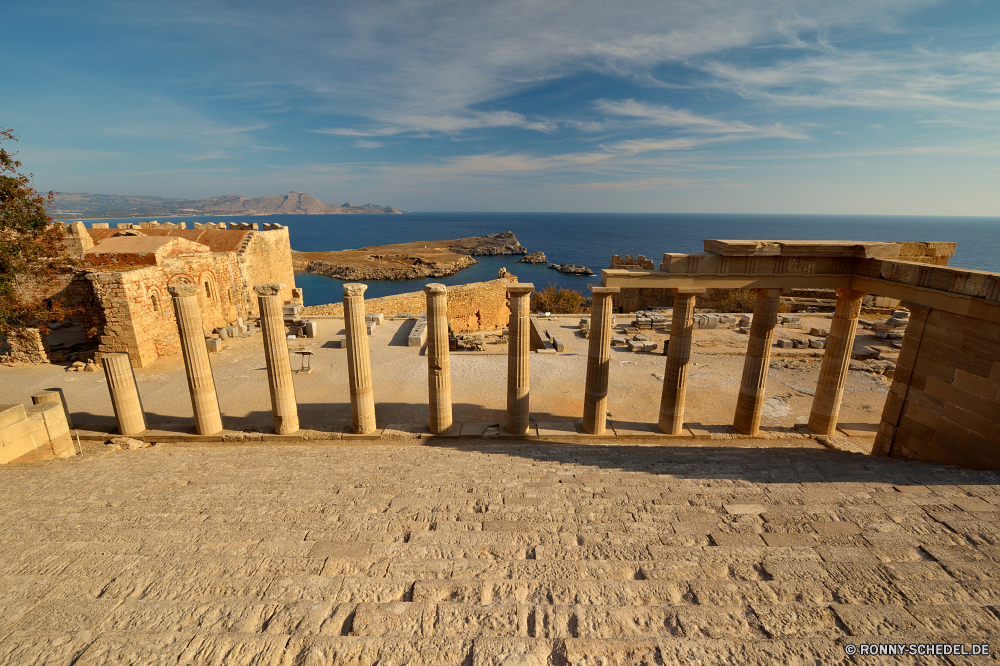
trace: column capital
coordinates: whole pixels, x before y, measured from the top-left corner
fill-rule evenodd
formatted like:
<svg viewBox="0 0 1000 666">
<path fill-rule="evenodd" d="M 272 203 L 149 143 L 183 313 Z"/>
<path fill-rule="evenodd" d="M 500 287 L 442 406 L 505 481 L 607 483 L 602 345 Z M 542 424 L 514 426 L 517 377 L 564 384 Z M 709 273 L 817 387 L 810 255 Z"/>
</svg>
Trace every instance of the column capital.
<svg viewBox="0 0 1000 666">
<path fill-rule="evenodd" d="M 836 291 L 839 298 L 846 299 L 851 299 L 862 298 L 867 294 L 864 292 L 852 289 L 847 289 L 837 288 Z"/>
<path fill-rule="evenodd" d="M 436 283 L 430 283 L 425 285 L 423 290 L 426 294 L 435 295 L 447 295 L 447 288 L 444 284 Z"/>
<path fill-rule="evenodd" d="M 259 296 L 277 296 L 285 286 L 284 283 L 265 283 L 254 286 L 254 292 Z"/>
<path fill-rule="evenodd" d="M 607 287 L 596 284 L 588 284 L 587 288 L 591 291 L 594 296 L 607 296 L 620 293 L 620 287 Z"/>
<path fill-rule="evenodd" d="M 367 288 L 367 284 L 357 283 L 347 283 L 343 285 L 343 291 L 345 296 L 363 296 Z"/>
<path fill-rule="evenodd" d="M 173 285 L 166 287 L 171 296 L 177 298 L 195 296 L 198 294 L 198 286 L 193 284 L 180 284 L 176 285 Z"/>
<path fill-rule="evenodd" d="M 508 294 L 513 295 L 523 295 L 531 293 L 534 289 L 534 285 L 531 283 L 514 283 L 507 285 L 506 289 Z"/>
</svg>

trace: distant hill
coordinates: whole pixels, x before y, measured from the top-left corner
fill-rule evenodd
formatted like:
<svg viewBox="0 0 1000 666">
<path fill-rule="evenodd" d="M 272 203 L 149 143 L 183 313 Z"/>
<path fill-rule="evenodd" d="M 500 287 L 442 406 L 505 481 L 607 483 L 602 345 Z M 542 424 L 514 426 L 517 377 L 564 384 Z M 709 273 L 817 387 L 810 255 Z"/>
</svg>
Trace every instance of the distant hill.
<svg viewBox="0 0 1000 666">
<path fill-rule="evenodd" d="M 340 206 L 327 204 L 307 194 L 297 192 L 281 195 L 250 198 L 237 195 L 228 195 L 196 200 L 175 199 L 117 194 L 107 195 L 82 192 L 70 192 L 57 195 L 54 206 L 50 207 L 49 214 L 56 219 L 149 217 L 156 216 L 212 215 L 330 214 L 398 214 L 402 212 L 391 206 L 380 206 L 372 204 L 358 205 L 347 203 Z"/>
</svg>

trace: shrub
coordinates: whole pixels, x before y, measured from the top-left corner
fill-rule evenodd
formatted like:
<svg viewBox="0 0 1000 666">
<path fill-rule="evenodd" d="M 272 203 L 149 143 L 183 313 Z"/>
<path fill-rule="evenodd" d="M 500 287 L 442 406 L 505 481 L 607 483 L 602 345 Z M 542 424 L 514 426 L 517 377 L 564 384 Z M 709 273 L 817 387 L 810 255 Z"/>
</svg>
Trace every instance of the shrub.
<svg viewBox="0 0 1000 666">
<path fill-rule="evenodd" d="M 715 309 L 716 311 L 726 313 L 742 313 L 753 312 L 756 304 L 756 292 L 750 289 L 733 289 L 718 300 Z"/>
<path fill-rule="evenodd" d="M 561 289 L 550 283 L 548 287 L 531 295 L 530 308 L 532 312 L 548 312 L 560 314 L 566 314 L 586 312 L 591 300 L 578 291 L 571 289 Z"/>
</svg>

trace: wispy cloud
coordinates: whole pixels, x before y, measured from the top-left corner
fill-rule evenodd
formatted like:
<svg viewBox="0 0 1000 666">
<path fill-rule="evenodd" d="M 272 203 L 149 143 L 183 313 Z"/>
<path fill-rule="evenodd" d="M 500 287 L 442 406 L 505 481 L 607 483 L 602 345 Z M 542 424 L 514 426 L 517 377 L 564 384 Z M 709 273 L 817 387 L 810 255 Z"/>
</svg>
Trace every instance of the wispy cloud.
<svg viewBox="0 0 1000 666">
<path fill-rule="evenodd" d="M 376 141 L 364 140 L 359 140 L 352 143 L 351 145 L 357 148 L 366 149 L 371 149 L 380 148 L 384 146 L 384 144 L 380 142 Z"/>
<path fill-rule="evenodd" d="M 713 134 L 739 134 L 757 137 L 800 139 L 808 139 L 809 135 L 783 127 L 780 123 L 763 127 L 751 125 L 741 121 L 727 121 L 699 115 L 683 110 L 674 109 L 664 105 L 652 105 L 632 100 L 614 101 L 603 99 L 595 103 L 596 108 L 603 113 L 639 119 L 654 125 L 679 129 L 684 131 Z"/>
</svg>

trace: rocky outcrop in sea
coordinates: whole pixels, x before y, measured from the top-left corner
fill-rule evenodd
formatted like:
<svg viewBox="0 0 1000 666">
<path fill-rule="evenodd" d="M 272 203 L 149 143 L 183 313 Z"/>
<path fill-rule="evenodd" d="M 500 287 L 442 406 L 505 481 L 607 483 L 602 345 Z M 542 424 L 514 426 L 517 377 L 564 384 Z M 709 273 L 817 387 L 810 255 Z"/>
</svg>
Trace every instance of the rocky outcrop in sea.
<svg viewBox="0 0 1000 666">
<path fill-rule="evenodd" d="M 517 261 L 516 263 L 535 264 L 543 264 L 548 263 L 546 255 L 541 251 L 535 253 L 529 254 Z"/>
<path fill-rule="evenodd" d="M 560 273 L 574 275 L 594 275 L 593 271 L 585 266 L 572 264 L 549 264 L 547 268 L 556 270 Z"/>
</svg>

